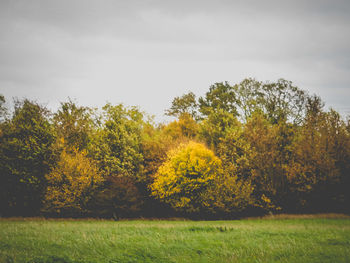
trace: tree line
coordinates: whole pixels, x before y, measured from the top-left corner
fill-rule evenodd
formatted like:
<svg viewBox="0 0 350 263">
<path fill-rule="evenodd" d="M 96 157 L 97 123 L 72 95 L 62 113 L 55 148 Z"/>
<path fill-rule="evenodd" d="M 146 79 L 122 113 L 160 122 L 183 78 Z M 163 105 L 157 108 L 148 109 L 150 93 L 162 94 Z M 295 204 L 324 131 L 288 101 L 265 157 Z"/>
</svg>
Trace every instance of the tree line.
<svg viewBox="0 0 350 263">
<path fill-rule="evenodd" d="M 41 104 L 27 99 L 15 100 L 12 109 L 7 109 L 4 96 L 0 96 L 0 215 L 6 216 L 99 217 L 152 217 L 185 216 L 196 218 L 231 218 L 246 215 L 259 215 L 269 212 L 282 213 L 350 212 L 348 206 L 350 197 L 350 122 L 333 109 L 325 110 L 323 102 L 319 96 L 309 94 L 286 80 L 281 79 L 275 82 L 261 82 L 254 79 L 246 79 L 234 86 L 227 82 L 213 84 L 205 95 L 198 98 L 191 92 L 174 98 L 166 114 L 176 119 L 168 123 L 155 123 L 152 118 L 137 107 L 107 104 L 101 109 L 80 106 L 71 100 L 62 103 L 56 112 L 51 112 Z"/>
</svg>

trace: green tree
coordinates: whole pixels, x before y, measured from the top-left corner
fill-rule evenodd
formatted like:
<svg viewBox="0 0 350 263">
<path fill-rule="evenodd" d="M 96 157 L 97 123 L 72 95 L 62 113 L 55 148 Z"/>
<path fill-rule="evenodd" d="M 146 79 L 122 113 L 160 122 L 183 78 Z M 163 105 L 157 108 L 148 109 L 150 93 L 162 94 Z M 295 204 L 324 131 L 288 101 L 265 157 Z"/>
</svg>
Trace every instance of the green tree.
<svg viewBox="0 0 350 263">
<path fill-rule="evenodd" d="M 226 216 L 224 215 L 236 216 L 243 211 L 248 207 L 252 207 L 256 205 L 256 201 L 252 194 L 254 189 L 252 185 L 250 180 L 241 179 L 235 174 L 225 171 L 223 175 L 216 176 L 214 179 L 214 183 L 208 187 L 206 191 L 202 193 L 201 199 L 202 199 L 203 205 L 210 213 Z"/>
<path fill-rule="evenodd" d="M 292 84 L 292 82 L 280 78 L 277 82 L 260 82 L 253 79 L 245 79 L 240 83 L 232 86 L 228 82 L 222 83 L 217 83 L 213 85 L 204 97 L 199 98 L 199 111 L 205 116 L 209 116 L 213 111 L 222 110 L 238 117 L 245 122 L 251 117 L 253 113 L 257 111 L 262 112 L 267 116 L 270 122 L 277 123 L 281 120 L 286 120 L 292 123 L 300 124 L 305 115 L 306 110 L 305 105 L 307 98 L 306 93 Z"/>
<path fill-rule="evenodd" d="M 172 104 L 170 108 L 166 110 L 166 115 L 170 116 L 174 116 L 178 118 L 185 113 L 191 115 L 193 119 L 197 119 L 198 117 L 198 113 L 197 111 L 198 107 L 195 94 L 191 92 L 190 92 L 186 94 L 185 94 L 180 97 L 176 97 L 173 99 Z"/>
<path fill-rule="evenodd" d="M 279 126 L 270 122 L 269 121 L 264 114 L 256 112 L 247 122 L 244 126 L 243 133 L 244 139 L 249 145 L 249 151 L 247 155 L 249 167 L 248 169 L 244 169 L 245 171 L 249 170 L 252 183 L 254 187 L 254 195 L 261 204 L 262 207 L 269 209 L 279 208 L 281 196 L 283 195 L 285 182 L 284 160 L 281 155 L 282 154 L 280 146 L 282 133 Z"/>
<path fill-rule="evenodd" d="M 199 136 L 201 140 L 203 140 L 216 153 L 218 146 L 221 141 L 231 130 L 240 125 L 240 124 L 236 117 L 230 113 L 221 109 L 211 111 L 208 115 L 200 124 Z"/>
<path fill-rule="evenodd" d="M 103 107 L 102 122 L 101 126 L 94 135 L 89 151 L 92 158 L 96 160 L 106 176 L 126 175 L 130 176 L 139 177 L 142 172 L 143 155 L 141 149 L 142 130 L 145 123 L 143 119 L 143 113 L 139 111 L 136 107 L 126 108 L 121 104 L 114 106 L 108 104 Z"/>
<path fill-rule="evenodd" d="M 236 92 L 238 112 L 244 122 L 245 121 L 252 117 L 253 113 L 257 111 L 262 111 L 263 106 L 265 101 L 264 96 L 264 92 L 262 88 L 263 83 L 251 78 L 247 78 L 249 79 L 245 79 L 238 84 L 233 87 Z"/>
<path fill-rule="evenodd" d="M 13 116 L 7 120 L 2 125 L 2 133 L 0 137 L 0 188 L 1 212 L 5 214 L 20 215 L 34 215 L 38 213 L 41 207 L 42 199 L 46 186 L 45 174 L 49 172 L 52 161 L 52 153 L 51 146 L 55 139 L 52 127 L 49 121 L 49 111 L 37 103 L 27 100 L 16 101 Z"/>
<path fill-rule="evenodd" d="M 216 152 L 222 161 L 223 175 L 215 177 L 215 182 L 209 187 L 204 199 L 205 204 L 209 210 L 214 213 L 235 214 L 244 210 L 249 207 L 257 206 L 257 202 L 253 195 L 254 187 L 251 182 L 251 163 L 254 158 L 254 152 L 243 136 L 243 126 L 236 120 L 220 139 L 218 143 Z"/>
<path fill-rule="evenodd" d="M 89 143 L 94 129 L 94 122 L 92 118 L 92 110 L 87 107 L 77 106 L 71 99 L 67 102 L 61 103 L 60 107 L 53 117 L 53 121 L 58 138 L 63 138 L 66 145 L 70 147 L 79 148 L 80 150 L 87 149 Z"/>
<path fill-rule="evenodd" d="M 237 117 L 238 111 L 237 107 L 238 105 L 237 95 L 236 91 L 234 87 L 230 86 L 228 82 L 223 83 L 216 83 L 210 87 L 209 91 L 206 93 L 205 97 L 199 97 L 199 110 L 203 115 L 204 117 L 210 115 L 213 111 L 220 110 L 230 113 Z"/>
<path fill-rule="evenodd" d="M 240 178 L 247 180 L 251 180 L 252 175 L 251 173 L 256 153 L 255 149 L 253 148 L 245 135 L 244 126 L 238 122 L 235 126 L 230 129 L 220 141 L 217 148 L 218 155 L 223 162 L 223 166 L 226 172 L 233 175 L 237 175 L 239 179 Z"/>
<path fill-rule="evenodd" d="M 273 83 L 264 83 L 262 87 L 264 92 L 264 96 L 263 105 L 264 111 L 272 123 L 277 123 L 281 120 L 287 120 L 291 122 L 296 124 L 300 124 L 304 117 L 306 109 L 305 105 L 307 98 L 305 92 L 297 87 L 292 85 L 292 82 L 280 78 L 277 82 Z"/>
</svg>

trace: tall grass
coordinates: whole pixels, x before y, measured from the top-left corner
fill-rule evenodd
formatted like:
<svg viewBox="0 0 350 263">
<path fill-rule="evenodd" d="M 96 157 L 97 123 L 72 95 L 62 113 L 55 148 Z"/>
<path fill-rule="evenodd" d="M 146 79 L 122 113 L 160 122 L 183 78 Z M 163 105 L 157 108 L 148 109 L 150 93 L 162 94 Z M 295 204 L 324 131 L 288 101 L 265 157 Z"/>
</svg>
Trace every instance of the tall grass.
<svg viewBox="0 0 350 263">
<path fill-rule="evenodd" d="M 87 220 L 0 220 L 0 262 L 31 262 L 35 263 L 62 262 L 169 262 L 350 262 L 350 219 L 346 218 L 339 219 L 313 218 L 295 218 L 291 219 L 264 219 L 225 221 L 151 221 L 141 220 L 127 221 Z"/>
</svg>

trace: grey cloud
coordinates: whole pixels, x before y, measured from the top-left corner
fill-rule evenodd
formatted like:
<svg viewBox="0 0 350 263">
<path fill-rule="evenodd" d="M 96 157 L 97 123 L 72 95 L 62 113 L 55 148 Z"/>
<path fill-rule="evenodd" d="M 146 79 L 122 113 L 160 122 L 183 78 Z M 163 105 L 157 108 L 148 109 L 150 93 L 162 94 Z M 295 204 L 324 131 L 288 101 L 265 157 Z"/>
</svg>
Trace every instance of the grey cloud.
<svg viewBox="0 0 350 263">
<path fill-rule="evenodd" d="M 68 96 L 75 97 L 85 103 L 100 105 L 107 100 L 139 105 L 152 113 L 160 115 L 174 97 L 190 90 L 202 95 L 213 82 L 224 81 L 238 82 L 245 77 L 257 77 L 262 80 L 273 80 L 282 77 L 292 80 L 301 87 L 320 94 L 332 106 L 347 110 L 347 102 L 343 98 L 350 95 L 349 79 L 350 53 L 350 5 L 348 1 L 336 0 L 285 1 L 281 0 L 257 1 L 202 0 L 186 1 L 145 0 L 141 1 L 43 0 L 2 0 L 0 6 L 0 92 L 8 96 L 35 96 L 54 105 Z"/>
</svg>

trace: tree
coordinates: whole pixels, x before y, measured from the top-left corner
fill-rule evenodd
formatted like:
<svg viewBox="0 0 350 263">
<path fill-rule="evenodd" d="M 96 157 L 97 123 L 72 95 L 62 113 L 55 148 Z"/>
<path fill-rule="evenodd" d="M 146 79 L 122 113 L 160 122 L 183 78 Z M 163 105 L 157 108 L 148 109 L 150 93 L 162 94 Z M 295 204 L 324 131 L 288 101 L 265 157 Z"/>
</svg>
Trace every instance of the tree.
<svg viewBox="0 0 350 263">
<path fill-rule="evenodd" d="M 203 201 L 203 206 L 209 211 L 214 214 L 229 215 L 236 215 L 244 210 L 250 206 L 252 207 L 256 205 L 256 201 L 252 194 L 254 189 L 252 185 L 250 180 L 239 179 L 239 178 L 236 174 L 232 174 L 227 171 L 225 171 L 223 175 L 216 176 L 214 179 L 214 183 L 208 187 L 206 191 L 202 194 L 201 198 Z"/>
<path fill-rule="evenodd" d="M 48 184 L 45 195 L 44 202 L 45 205 L 43 210 L 46 212 L 72 216 L 86 214 L 88 211 L 88 206 L 95 191 L 103 181 L 102 173 L 95 162 L 87 157 L 86 151 L 79 151 L 75 147 L 72 152 L 67 152 L 65 148 L 61 153 L 60 158 L 54 169 L 46 175 L 46 177 Z"/>
<path fill-rule="evenodd" d="M 262 87 L 264 92 L 264 96 L 263 105 L 264 111 L 272 123 L 277 123 L 281 120 L 287 120 L 291 122 L 296 124 L 300 124 L 304 117 L 306 112 L 305 104 L 307 99 L 307 97 L 304 91 L 292 85 L 292 82 L 280 78 L 277 82 L 273 83 L 264 83 Z"/>
<path fill-rule="evenodd" d="M 236 116 L 238 115 L 238 111 L 237 107 L 238 105 L 237 94 L 234 87 L 230 86 L 228 82 L 223 83 L 216 83 L 210 87 L 209 91 L 206 93 L 205 97 L 199 97 L 199 110 L 204 116 L 208 116 L 214 111 L 221 110 L 227 112 Z"/>
<path fill-rule="evenodd" d="M 221 160 L 215 156 L 213 152 L 208 149 L 202 144 L 191 141 L 187 144 L 183 144 L 168 153 L 167 159 L 158 170 L 158 172 L 152 185 L 151 184 L 152 195 L 158 199 L 171 205 L 174 209 L 189 212 L 199 212 L 203 210 L 203 195 L 208 188 L 214 181 L 215 177 L 222 173 Z"/>
<path fill-rule="evenodd" d="M 187 142 L 192 138 L 197 135 L 198 125 L 189 114 L 182 114 L 179 120 L 176 120 L 166 125 L 162 125 L 154 126 L 150 124 L 146 124 L 142 132 L 141 146 L 143 157 L 143 167 L 141 180 L 139 180 L 137 184 L 139 192 L 142 196 L 143 204 L 143 215 L 154 217 L 160 216 L 162 217 L 169 216 L 169 213 L 175 212 L 167 204 L 159 202 L 159 200 L 154 199 L 151 195 L 150 185 L 154 182 L 155 177 L 159 168 L 166 160 L 168 151 L 177 147 L 179 144 Z"/>
<path fill-rule="evenodd" d="M 171 140 L 179 141 L 189 139 L 193 139 L 197 136 L 199 128 L 199 124 L 195 121 L 191 115 L 187 113 L 183 113 L 183 114 L 179 116 L 179 119 L 169 123 L 169 124 L 163 127 L 163 131 L 165 135 L 170 137 Z"/>
<path fill-rule="evenodd" d="M 129 176 L 109 176 L 106 180 L 102 187 L 96 193 L 91 201 L 90 208 L 96 213 L 100 216 L 111 218 L 119 219 L 121 217 L 129 217 L 137 215 L 140 211 L 143 204 L 143 200 L 142 196 L 139 192 L 138 188 L 135 184 L 135 180 Z"/>
<path fill-rule="evenodd" d="M 103 107 L 103 123 L 94 136 L 93 141 L 89 150 L 91 157 L 96 160 L 106 176 L 127 175 L 139 177 L 141 175 L 142 169 L 143 156 L 141 150 L 142 129 L 145 123 L 143 119 L 143 113 L 134 107 L 127 109 L 121 104 L 114 106 L 108 104 Z"/>
<path fill-rule="evenodd" d="M 248 120 L 255 111 L 263 112 L 268 118 L 270 122 L 277 123 L 281 120 L 287 120 L 292 123 L 299 124 L 305 115 L 306 110 L 305 105 L 307 97 L 306 93 L 302 90 L 292 85 L 292 82 L 280 78 L 277 82 L 260 82 L 253 79 L 245 79 L 240 83 L 232 86 L 228 82 L 222 83 L 217 83 L 211 86 L 205 97 L 199 98 L 199 111 L 205 116 L 209 116 L 213 111 L 222 110 L 240 118 L 244 122 Z"/>
<path fill-rule="evenodd" d="M 190 92 L 186 94 L 185 94 L 180 97 L 175 97 L 172 102 L 172 107 L 171 105 L 170 109 L 166 110 L 166 115 L 170 116 L 174 116 L 178 118 L 185 113 L 191 115 L 193 119 L 197 119 L 198 118 L 198 114 L 197 109 L 198 107 L 195 94 L 191 92 Z"/>
<path fill-rule="evenodd" d="M 108 104 L 103 107 L 103 111 L 101 119 L 101 125 L 94 134 L 89 150 L 89 156 L 96 160 L 103 173 L 105 181 L 95 196 L 96 200 L 93 205 L 97 213 L 107 216 L 108 214 L 105 208 L 109 208 L 117 214 L 126 214 L 136 209 L 130 209 L 127 213 L 126 206 L 131 205 L 138 209 L 142 205 L 142 193 L 139 193 L 139 188 L 144 188 L 148 178 L 144 174 L 144 161 L 142 140 L 143 138 L 143 130 L 145 126 L 149 125 L 144 119 L 144 115 L 136 107 L 126 108 L 121 104 L 114 106 Z M 135 196 L 133 197 L 128 188 L 130 186 Z M 133 199 L 137 196 L 141 196 L 140 198 Z"/>
<path fill-rule="evenodd" d="M 0 192 L 1 212 L 5 214 L 14 215 L 35 215 L 40 211 L 43 196 L 46 185 L 46 181 L 45 176 L 49 171 L 52 164 L 52 151 L 51 146 L 55 139 L 52 127 L 49 121 L 50 114 L 48 110 L 37 103 L 27 100 L 15 101 L 14 113 L 12 117 L 2 123 L 2 133 L 0 137 Z"/>
<path fill-rule="evenodd" d="M 256 153 L 255 149 L 253 148 L 245 135 L 245 128 L 242 124 L 238 122 L 235 126 L 230 129 L 220 141 L 217 148 L 218 156 L 222 160 L 224 169 L 228 173 L 232 175 L 236 175 L 240 178 L 244 180 L 252 180 L 252 175 L 251 173 Z"/>
<path fill-rule="evenodd" d="M 6 101 L 5 102 L 5 98 L 4 96 L 0 94 L 0 137 L 1 137 L 3 132 L 2 131 L 4 127 L 3 128 L 7 115 L 7 109 L 4 105 Z"/>
<path fill-rule="evenodd" d="M 350 139 L 349 134 L 346 129 L 346 124 L 341 119 L 339 114 L 333 110 L 326 112 L 322 111 L 322 105 L 316 96 L 308 106 L 309 111 L 306 120 L 298 133 L 292 146 L 292 152 L 293 154 L 292 163 L 289 167 L 287 176 L 291 191 L 290 195 L 298 197 L 298 206 L 299 210 L 308 211 L 327 211 L 344 209 L 346 200 L 349 200 L 348 189 L 349 185 L 350 157 L 349 147 L 350 143 Z"/>
<path fill-rule="evenodd" d="M 238 112 L 241 118 L 241 120 L 246 121 L 252 116 L 254 112 L 258 111 L 262 111 L 264 103 L 264 92 L 262 88 L 262 84 L 263 83 L 251 78 L 247 78 L 249 79 L 245 79 L 238 84 L 233 87 L 236 92 Z"/>
<path fill-rule="evenodd" d="M 94 127 L 94 123 L 91 116 L 92 110 L 86 107 L 78 106 L 73 101 L 69 100 L 68 102 L 61 103 L 61 106 L 58 110 L 54 115 L 53 120 L 58 139 L 59 138 L 63 138 L 66 145 L 72 147 L 82 150 L 87 148 L 91 138 Z"/>
<path fill-rule="evenodd" d="M 254 196 L 261 202 L 261 206 L 268 209 L 279 208 L 281 196 L 284 191 L 285 176 L 284 167 L 284 161 L 281 157 L 281 152 L 279 147 L 280 139 L 280 133 L 279 126 L 270 122 L 264 114 L 257 112 L 256 111 L 244 126 L 243 133 L 244 141 L 248 144 L 246 157 L 248 158 L 248 162 L 243 164 L 247 164 L 250 166 L 243 171 L 249 171 L 251 180 L 254 187 Z"/>
<path fill-rule="evenodd" d="M 146 189 L 153 181 L 153 179 L 158 169 L 165 160 L 166 160 L 167 152 L 171 149 L 177 146 L 182 140 L 178 138 L 177 132 L 175 132 L 167 126 L 161 126 L 155 127 L 149 124 L 144 126 L 142 133 L 142 138 L 141 142 L 143 157 L 144 155 L 143 164 L 143 172 L 144 182 Z M 172 131 L 171 135 L 168 134 Z M 179 132 L 182 134 L 182 131 Z"/>
<path fill-rule="evenodd" d="M 249 207 L 253 207 L 257 205 L 256 199 L 253 195 L 254 187 L 252 184 L 252 180 L 250 171 L 253 152 L 250 146 L 243 137 L 243 132 L 242 125 L 236 120 L 235 125 L 231 125 L 223 135 L 218 142 L 216 149 L 217 154 L 222 162 L 223 174 L 215 178 L 214 182 L 208 189 L 204 197 L 204 204 L 211 213 L 235 214 L 243 211 Z"/>
<path fill-rule="evenodd" d="M 218 145 L 221 141 L 231 130 L 240 125 L 238 121 L 235 116 L 226 111 L 219 109 L 215 111 L 213 110 L 200 124 L 200 128 L 199 137 L 209 145 L 212 150 L 216 153 Z"/>
<path fill-rule="evenodd" d="M 228 130 L 224 137 L 222 137 L 217 147 L 217 153 L 222 161 L 225 175 L 222 180 L 227 183 L 217 190 L 220 195 L 215 199 L 222 204 L 221 209 L 225 208 L 225 211 L 239 211 L 248 208 L 255 208 L 268 210 L 275 209 L 276 205 L 272 202 L 271 197 L 276 198 L 276 193 L 271 183 L 271 169 L 268 169 L 272 162 L 269 158 L 273 156 L 270 151 L 274 152 L 274 148 L 268 143 L 273 143 L 270 137 L 266 138 L 266 131 L 263 127 L 269 124 L 264 117 L 256 113 L 252 115 L 255 117 L 254 124 L 249 123 L 254 120 L 249 120 L 247 124 L 243 125 L 239 122 Z M 225 195 L 229 186 L 231 189 L 231 195 Z M 258 137 L 261 136 L 261 145 Z M 262 147 L 266 145 L 266 149 Z"/>
<path fill-rule="evenodd" d="M 7 116 L 7 108 L 5 107 L 5 103 L 6 101 L 4 96 L 0 94 L 0 123 L 4 122 Z M 1 129 L 0 131 L 1 133 Z"/>
</svg>

